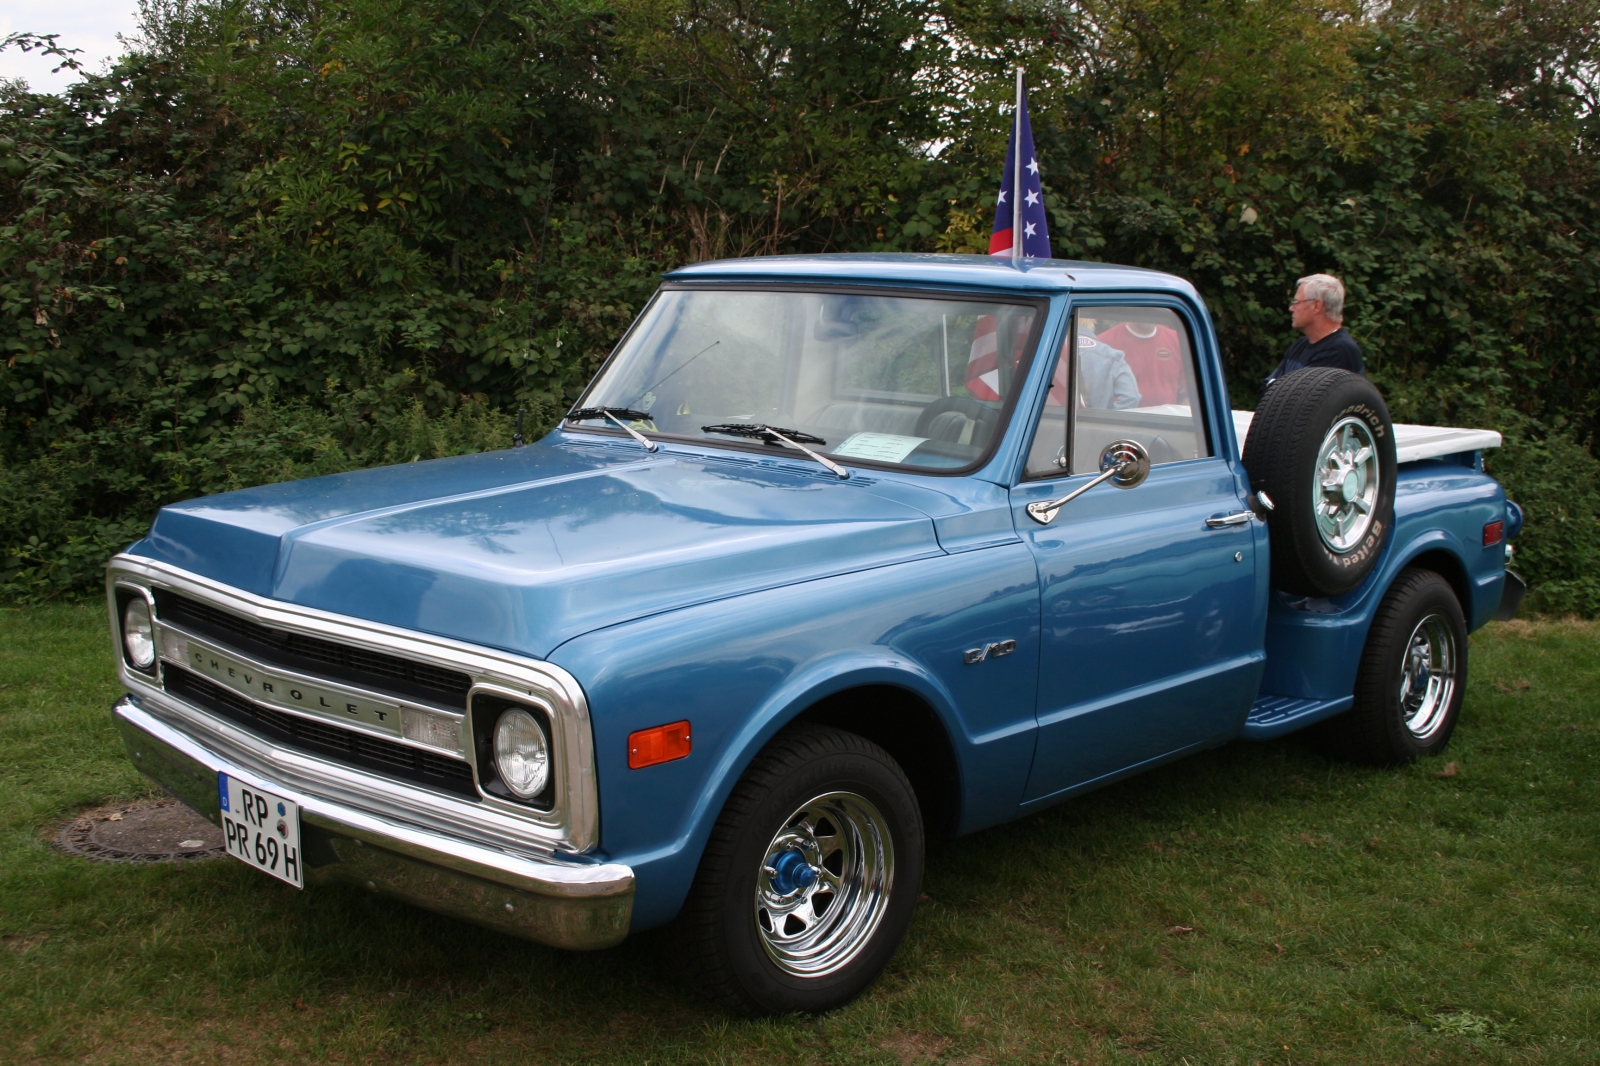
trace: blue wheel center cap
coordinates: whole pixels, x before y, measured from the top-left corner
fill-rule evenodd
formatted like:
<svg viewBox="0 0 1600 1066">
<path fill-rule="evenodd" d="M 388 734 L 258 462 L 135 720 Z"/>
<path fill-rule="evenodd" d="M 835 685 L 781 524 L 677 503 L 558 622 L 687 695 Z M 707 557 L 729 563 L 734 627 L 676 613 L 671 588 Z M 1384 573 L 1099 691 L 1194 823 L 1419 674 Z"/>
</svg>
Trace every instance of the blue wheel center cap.
<svg viewBox="0 0 1600 1066">
<path fill-rule="evenodd" d="M 786 895 L 799 889 L 811 887 L 817 880 L 817 872 L 806 860 L 802 853 L 796 850 L 788 850 L 771 863 L 771 867 L 776 871 L 771 878 L 772 887 L 778 892 Z"/>
</svg>

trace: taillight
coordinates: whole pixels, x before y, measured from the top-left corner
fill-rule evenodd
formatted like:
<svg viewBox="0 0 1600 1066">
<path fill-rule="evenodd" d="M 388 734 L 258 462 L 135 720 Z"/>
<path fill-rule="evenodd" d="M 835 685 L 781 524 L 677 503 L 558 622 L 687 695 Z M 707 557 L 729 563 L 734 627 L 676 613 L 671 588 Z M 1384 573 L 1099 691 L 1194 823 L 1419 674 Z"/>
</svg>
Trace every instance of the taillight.
<svg viewBox="0 0 1600 1066">
<path fill-rule="evenodd" d="M 1482 544 L 1486 547 L 1497 545 L 1504 541 L 1504 520 L 1497 520 L 1487 524 L 1483 527 Z"/>
</svg>

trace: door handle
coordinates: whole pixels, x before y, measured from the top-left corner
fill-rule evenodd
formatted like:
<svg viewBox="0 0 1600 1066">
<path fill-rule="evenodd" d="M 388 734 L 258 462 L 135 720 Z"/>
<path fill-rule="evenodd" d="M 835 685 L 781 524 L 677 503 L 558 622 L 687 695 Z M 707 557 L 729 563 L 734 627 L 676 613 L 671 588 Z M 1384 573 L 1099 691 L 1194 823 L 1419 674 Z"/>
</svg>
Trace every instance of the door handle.
<svg viewBox="0 0 1600 1066">
<path fill-rule="evenodd" d="M 1221 528 L 1245 524 L 1258 515 L 1251 511 L 1243 511 L 1221 516 L 1214 516 L 1206 519 L 1205 523 L 1208 528 Z"/>
</svg>

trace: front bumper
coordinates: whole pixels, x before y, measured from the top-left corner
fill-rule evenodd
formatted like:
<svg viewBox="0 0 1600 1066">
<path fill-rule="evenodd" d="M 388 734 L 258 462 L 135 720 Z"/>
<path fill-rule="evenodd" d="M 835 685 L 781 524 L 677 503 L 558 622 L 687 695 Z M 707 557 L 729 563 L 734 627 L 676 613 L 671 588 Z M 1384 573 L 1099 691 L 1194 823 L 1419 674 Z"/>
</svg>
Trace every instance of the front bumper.
<svg viewBox="0 0 1600 1066">
<path fill-rule="evenodd" d="M 141 707 L 134 698 L 125 695 L 113 706 L 113 718 L 138 770 L 208 819 L 220 825 L 217 773 L 224 772 L 296 801 L 302 813 L 302 842 L 308 883 L 349 883 L 502 932 L 557 947 L 578 950 L 604 948 L 622 941 L 629 930 L 634 892 L 634 873 L 626 865 L 566 863 L 533 859 L 370 814 L 357 808 L 308 793 L 235 764 Z"/>
</svg>

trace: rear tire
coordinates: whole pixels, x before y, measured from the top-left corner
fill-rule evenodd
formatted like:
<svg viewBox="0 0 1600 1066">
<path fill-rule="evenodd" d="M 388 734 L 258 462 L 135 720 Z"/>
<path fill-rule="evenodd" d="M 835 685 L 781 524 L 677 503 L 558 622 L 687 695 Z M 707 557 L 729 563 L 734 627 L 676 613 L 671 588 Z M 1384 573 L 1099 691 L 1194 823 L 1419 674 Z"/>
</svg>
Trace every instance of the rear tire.
<svg viewBox="0 0 1600 1066">
<path fill-rule="evenodd" d="M 1380 391 L 1363 377 L 1333 368 L 1309 368 L 1288 375 L 1269 387 L 1253 417 L 1242 457 L 1254 491 L 1267 493 L 1275 506 L 1267 518 L 1270 533 L 1272 583 L 1277 589 L 1304 596 L 1333 596 L 1354 589 L 1372 570 L 1391 526 L 1397 467 L 1393 427 Z"/>
<path fill-rule="evenodd" d="M 915 793 L 896 761 L 877 745 L 843 730 L 807 725 L 785 730 L 757 757 L 730 796 L 708 842 L 680 923 L 689 974 L 701 993 L 732 1010 L 749 1015 L 823 1012 L 851 1001 L 874 980 L 891 959 L 908 929 L 919 897 L 924 864 L 923 827 Z"/>
<path fill-rule="evenodd" d="M 1446 747 L 1455 727 L 1465 692 L 1468 647 L 1466 621 L 1453 589 L 1443 577 L 1431 571 L 1409 568 L 1395 580 L 1375 615 L 1361 659 L 1353 709 L 1322 724 L 1321 738 L 1332 754 L 1371 764 L 1402 764 L 1439 753 Z"/>
</svg>

